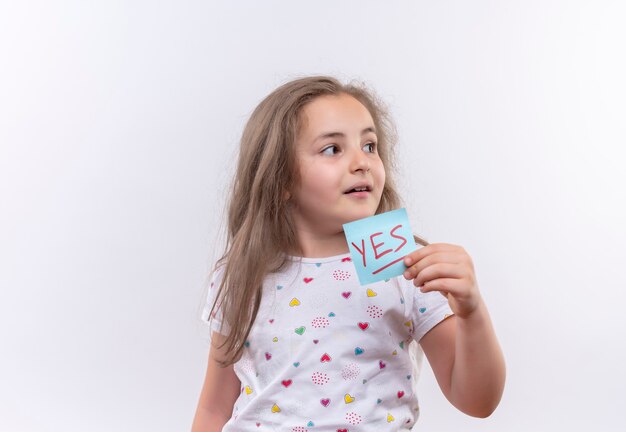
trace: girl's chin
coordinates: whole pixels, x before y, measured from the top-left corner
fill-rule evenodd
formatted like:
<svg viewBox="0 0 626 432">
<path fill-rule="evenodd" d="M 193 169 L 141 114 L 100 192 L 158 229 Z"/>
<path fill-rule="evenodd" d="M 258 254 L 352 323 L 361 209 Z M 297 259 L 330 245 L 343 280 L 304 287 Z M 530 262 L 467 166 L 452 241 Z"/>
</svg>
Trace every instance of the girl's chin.
<svg viewBox="0 0 626 432">
<path fill-rule="evenodd" d="M 375 210 L 366 210 L 364 211 L 352 212 L 348 218 L 346 218 L 350 220 L 348 221 L 351 222 L 369 217 L 375 215 Z"/>
</svg>

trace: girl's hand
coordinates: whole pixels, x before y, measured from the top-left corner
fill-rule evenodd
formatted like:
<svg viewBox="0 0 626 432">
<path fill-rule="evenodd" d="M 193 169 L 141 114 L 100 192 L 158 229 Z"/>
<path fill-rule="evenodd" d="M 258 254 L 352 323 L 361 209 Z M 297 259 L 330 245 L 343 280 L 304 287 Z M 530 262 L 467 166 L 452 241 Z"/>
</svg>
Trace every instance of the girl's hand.
<svg viewBox="0 0 626 432">
<path fill-rule="evenodd" d="M 413 284 L 417 287 L 421 287 L 422 292 L 438 291 L 447 298 L 451 309 L 459 318 L 467 318 L 476 310 L 482 301 L 480 295 L 475 275 L 473 263 L 467 252 L 460 246 L 443 243 L 433 243 L 407 255 L 403 260 L 407 268 L 404 273 L 405 280 L 414 279 Z"/>
</svg>

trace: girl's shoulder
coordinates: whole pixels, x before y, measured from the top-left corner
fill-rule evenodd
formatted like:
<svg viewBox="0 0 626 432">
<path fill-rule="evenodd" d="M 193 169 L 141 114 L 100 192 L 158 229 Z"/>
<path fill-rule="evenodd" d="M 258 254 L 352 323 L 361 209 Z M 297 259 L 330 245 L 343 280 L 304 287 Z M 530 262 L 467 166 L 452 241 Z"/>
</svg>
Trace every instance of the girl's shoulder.
<svg viewBox="0 0 626 432">
<path fill-rule="evenodd" d="M 211 286 L 218 286 L 221 281 L 223 278 L 225 272 L 226 264 L 227 263 L 223 262 L 218 261 L 214 265 L 210 273 Z"/>
</svg>

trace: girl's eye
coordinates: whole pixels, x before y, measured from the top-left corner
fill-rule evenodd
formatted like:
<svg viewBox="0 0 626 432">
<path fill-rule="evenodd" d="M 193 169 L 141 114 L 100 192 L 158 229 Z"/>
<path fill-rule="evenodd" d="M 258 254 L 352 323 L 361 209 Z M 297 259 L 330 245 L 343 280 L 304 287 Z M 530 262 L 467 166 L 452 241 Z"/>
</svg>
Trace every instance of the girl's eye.
<svg viewBox="0 0 626 432">
<path fill-rule="evenodd" d="M 369 143 L 364 146 L 365 147 L 370 146 L 370 153 L 374 153 L 375 152 L 376 144 L 376 143 L 371 142 L 373 143 Z"/>
<path fill-rule="evenodd" d="M 337 147 L 336 145 L 332 145 L 327 147 L 322 151 L 322 153 L 327 154 L 333 154 L 337 153 L 333 151 L 334 152 L 329 153 L 328 150 L 333 149 L 337 149 Z"/>
</svg>

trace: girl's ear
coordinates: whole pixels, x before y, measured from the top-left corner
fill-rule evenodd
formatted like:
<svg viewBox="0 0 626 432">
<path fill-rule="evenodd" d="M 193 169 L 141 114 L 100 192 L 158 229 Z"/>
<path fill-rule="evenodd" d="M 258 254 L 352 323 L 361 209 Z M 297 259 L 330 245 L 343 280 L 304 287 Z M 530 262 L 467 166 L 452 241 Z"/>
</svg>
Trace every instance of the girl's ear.
<svg viewBox="0 0 626 432">
<path fill-rule="evenodd" d="M 289 191 L 285 191 L 283 195 L 284 200 L 287 201 L 290 199 L 291 195 Z"/>
</svg>

